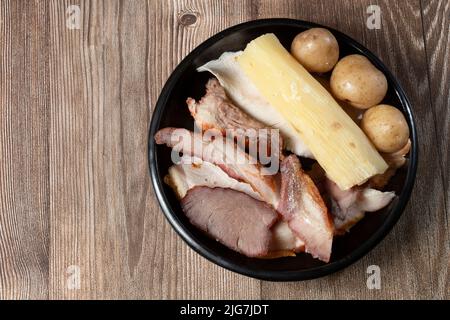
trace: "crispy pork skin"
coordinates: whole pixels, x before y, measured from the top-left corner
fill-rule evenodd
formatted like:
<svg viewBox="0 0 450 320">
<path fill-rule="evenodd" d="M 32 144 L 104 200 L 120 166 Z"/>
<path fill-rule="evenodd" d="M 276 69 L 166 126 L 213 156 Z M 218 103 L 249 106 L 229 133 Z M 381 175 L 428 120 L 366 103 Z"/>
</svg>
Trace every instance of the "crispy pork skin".
<svg viewBox="0 0 450 320">
<path fill-rule="evenodd" d="M 285 158 L 281 165 L 281 192 L 280 203 L 278 210 L 288 222 L 289 226 L 292 230 L 305 244 L 305 251 L 325 262 L 329 261 L 331 253 L 333 236 L 333 225 L 326 206 L 318 190 L 311 179 L 301 168 L 300 162 L 294 154 Z"/>
<path fill-rule="evenodd" d="M 155 140 L 157 144 L 165 144 L 170 147 L 172 147 L 174 151 L 183 153 L 183 155 L 195 156 L 203 160 L 217 165 L 231 177 L 237 180 L 248 183 L 261 197 L 266 202 L 277 208 L 279 200 L 279 196 L 277 192 L 277 184 L 273 175 L 267 172 L 265 168 L 258 164 L 251 161 L 248 154 L 239 148 L 237 148 L 233 142 L 221 136 L 215 136 L 214 139 L 207 139 L 200 134 L 192 132 L 186 129 L 168 128 L 163 128 L 155 134 Z"/>
<path fill-rule="evenodd" d="M 273 235 L 270 244 L 270 250 L 271 256 L 287 256 L 292 255 L 295 253 L 303 252 L 305 248 L 304 242 L 293 233 L 289 226 L 287 222 L 281 220 L 276 223 L 272 228 L 272 233 Z"/>
<path fill-rule="evenodd" d="M 270 243 L 272 235 L 270 229 L 277 219 L 277 212 L 268 205 L 251 197 L 246 194 L 231 189 L 200 187 L 195 187 L 187 192 L 186 196 L 182 199 L 181 204 L 184 212 L 192 224 L 229 248 L 250 257 L 261 257 L 269 254 Z"/>
<path fill-rule="evenodd" d="M 353 226 L 363 218 L 366 212 L 374 212 L 381 209 L 390 203 L 395 196 L 395 192 L 383 192 L 367 187 L 354 187 L 348 190 L 341 190 L 335 183 L 328 179 L 326 179 L 325 188 L 331 199 L 331 209 L 336 235 L 342 235 L 349 231 L 352 226 Z"/>
</svg>

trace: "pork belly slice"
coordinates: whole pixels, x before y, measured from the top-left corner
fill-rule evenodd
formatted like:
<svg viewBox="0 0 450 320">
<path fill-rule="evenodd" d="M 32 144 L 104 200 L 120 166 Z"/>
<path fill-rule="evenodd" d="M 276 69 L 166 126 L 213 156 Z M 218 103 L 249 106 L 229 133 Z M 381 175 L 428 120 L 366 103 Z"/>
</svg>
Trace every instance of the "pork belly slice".
<svg viewBox="0 0 450 320">
<path fill-rule="evenodd" d="M 165 181 L 175 192 L 179 199 L 184 198 L 189 190 L 199 186 L 214 188 L 227 188 L 242 192 L 258 200 L 261 200 L 260 195 L 252 189 L 250 185 L 236 180 L 230 177 L 222 170 L 217 166 L 208 162 L 195 159 L 192 165 L 189 159 L 183 157 L 180 164 L 174 165 L 169 168 L 169 174 L 165 177 Z M 274 258 L 295 255 L 296 252 L 302 252 L 304 249 L 304 242 L 294 235 L 286 222 L 282 221 L 278 221 L 271 229 L 272 235 L 269 247 L 269 253 L 267 258 Z"/>
<path fill-rule="evenodd" d="M 277 190 L 277 184 L 274 176 L 263 167 L 250 159 L 249 155 L 239 148 L 231 141 L 219 135 L 209 139 L 198 133 L 194 133 L 186 129 L 168 128 L 163 128 L 155 134 L 155 140 L 157 144 L 165 144 L 173 149 L 174 151 L 183 153 L 183 155 L 194 156 L 206 161 L 217 165 L 231 177 L 237 180 L 248 183 L 261 197 L 264 201 L 277 208 L 279 200 L 279 196 Z"/>
<path fill-rule="evenodd" d="M 309 253 L 314 257 L 319 259 L 325 262 L 329 261 L 331 253 L 333 236 L 333 225 L 326 206 L 317 188 L 310 177 L 302 170 L 299 159 L 294 155 L 291 155 L 283 160 L 281 166 L 281 192 L 280 203 L 278 210 L 283 216 L 288 223 L 293 232 L 305 243 L 305 251 Z"/>
<path fill-rule="evenodd" d="M 271 156 L 272 149 L 278 153 L 273 155 L 280 159 L 282 147 L 281 137 L 277 131 L 271 131 L 269 127 L 247 114 L 231 102 L 228 98 L 223 87 L 222 87 L 217 79 L 213 78 L 206 83 L 206 94 L 198 103 L 192 98 L 188 98 L 186 101 L 190 112 L 194 119 L 196 125 L 204 131 L 211 129 L 215 129 L 234 138 L 239 139 L 242 148 L 252 144 L 260 150 L 266 150 L 264 156 Z"/>
<path fill-rule="evenodd" d="M 225 131 L 227 129 L 263 129 L 268 127 L 247 114 L 233 104 L 227 97 L 224 88 L 222 87 L 217 79 L 213 78 L 206 83 L 206 94 L 198 103 L 192 98 L 188 98 L 186 101 L 190 112 L 194 119 L 197 126 L 204 130 L 214 128 Z"/>
<path fill-rule="evenodd" d="M 389 204 L 395 196 L 395 192 L 383 192 L 367 187 L 354 187 L 348 190 L 341 190 L 335 183 L 328 179 L 326 179 L 326 189 L 331 199 L 331 211 L 335 228 L 335 234 L 340 235 L 344 234 L 365 216 L 365 212 L 374 212 L 383 208 Z"/>
<path fill-rule="evenodd" d="M 268 205 L 251 197 L 246 194 L 231 189 L 200 187 L 195 187 L 187 192 L 186 196 L 180 201 L 184 212 L 192 224 L 229 248 L 249 257 L 261 257 L 269 254 L 269 247 L 272 234 L 270 229 L 277 219 L 277 212 Z"/>
<path fill-rule="evenodd" d="M 260 195 L 256 192 L 253 189 L 249 184 L 241 182 L 228 176 L 224 171 L 214 164 L 198 159 L 194 160 L 194 163 L 189 163 L 188 159 L 182 157 L 182 163 L 180 164 L 174 165 L 169 168 L 169 173 L 165 178 L 165 182 L 172 187 L 179 199 L 184 198 L 187 192 L 194 187 L 203 186 L 214 188 L 218 187 L 231 189 L 245 193 L 258 200 L 262 200 Z"/>
</svg>

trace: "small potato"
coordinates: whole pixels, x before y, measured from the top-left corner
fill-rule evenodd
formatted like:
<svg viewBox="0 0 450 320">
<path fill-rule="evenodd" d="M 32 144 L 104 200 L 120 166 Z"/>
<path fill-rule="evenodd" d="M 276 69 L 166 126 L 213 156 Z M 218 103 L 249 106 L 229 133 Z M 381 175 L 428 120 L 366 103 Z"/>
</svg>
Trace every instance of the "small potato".
<svg viewBox="0 0 450 320">
<path fill-rule="evenodd" d="M 338 100 L 336 101 L 347 114 L 347 115 L 351 117 L 354 122 L 359 125 L 361 117 L 364 111 L 364 110 L 356 108 L 355 108 L 348 103 L 349 102 L 343 101 Z M 331 92 L 330 83 L 329 78 L 327 78 L 322 75 L 323 76 L 317 75 L 313 75 L 316 80 L 329 92 Z"/>
<path fill-rule="evenodd" d="M 388 88 L 387 81 L 385 75 L 379 70 L 365 57 L 361 55 L 354 54 L 345 57 L 338 62 L 333 71 L 331 76 L 330 83 L 332 92 L 335 97 L 341 100 L 349 102 L 353 106 L 362 109 L 366 109 L 380 103 L 385 96 Z"/>
<path fill-rule="evenodd" d="M 331 32 L 323 28 L 312 28 L 297 35 L 294 39 L 291 46 L 291 54 L 310 72 L 324 73 L 330 71 L 334 67 L 338 60 L 339 56 L 339 46 L 336 39 Z"/>
<path fill-rule="evenodd" d="M 381 104 L 368 109 L 364 114 L 361 123 L 362 129 L 378 150 L 384 153 L 391 153 L 396 152 L 403 148 L 408 143 L 409 135 L 409 127 L 402 113 L 393 106 Z"/>
</svg>

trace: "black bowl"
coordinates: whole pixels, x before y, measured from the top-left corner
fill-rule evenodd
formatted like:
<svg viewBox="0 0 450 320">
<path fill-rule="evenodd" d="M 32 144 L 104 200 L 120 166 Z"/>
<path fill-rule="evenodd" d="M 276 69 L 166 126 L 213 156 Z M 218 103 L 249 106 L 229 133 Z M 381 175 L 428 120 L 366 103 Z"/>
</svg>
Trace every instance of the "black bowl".
<svg viewBox="0 0 450 320">
<path fill-rule="evenodd" d="M 171 189 L 162 181 L 172 163 L 168 147 L 155 145 L 153 137 L 158 130 L 165 127 L 182 127 L 193 130 L 193 121 L 184 102 L 190 96 L 198 99 L 203 95 L 205 82 L 213 75 L 204 72 L 198 73 L 196 68 L 211 60 L 219 57 L 223 52 L 243 50 L 248 42 L 265 33 L 275 33 L 283 45 L 288 48 L 296 34 L 313 27 L 322 27 L 313 23 L 288 19 L 267 19 L 253 21 L 237 25 L 214 35 L 191 52 L 176 68 L 165 85 L 157 102 L 152 119 L 149 134 L 149 163 L 152 181 L 157 198 L 165 215 L 171 224 L 188 245 L 203 256 L 224 268 L 255 278 L 276 281 L 302 280 L 320 277 L 337 271 L 356 261 L 367 253 L 387 235 L 401 215 L 410 196 L 413 187 L 416 171 L 418 153 L 416 131 L 410 104 L 402 88 L 387 68 L 378 58 L 356 41 L 338 31 L 328 28 L 339 42 L 341 57 L 355 53 L 364 55 L 379 69 L 386 75 L 390 87 L 384 102 L 398 107 L 404 114 L 410 127 L 412 146 L 408 164 L 395 175 L 387 189 L 395 191 L 398 196 L 389 206 L 375 213 L 370 213 L 347 234 L 342 237 L 335 238 L 330 262 L 326 264 L 304 253 L 297 256 L 270 260 L 248 258 L 231 250 L 211 239 L 191 225 L 183 213 L 179 203 Z"/>
</svg>

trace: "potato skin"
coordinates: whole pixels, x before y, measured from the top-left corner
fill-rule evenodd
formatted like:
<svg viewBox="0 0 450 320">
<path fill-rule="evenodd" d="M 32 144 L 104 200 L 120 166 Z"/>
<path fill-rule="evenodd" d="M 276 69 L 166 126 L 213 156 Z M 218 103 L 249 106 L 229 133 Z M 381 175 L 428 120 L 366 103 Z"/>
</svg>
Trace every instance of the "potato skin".
<svg viewBox="0 0 450 320">
<path fill-rule="evenodd" d="M 312 28 L 299 34 L 295 37 L 291 45 L 291 54 L 310 72 L 324 73 L 333 69 L 339 58 L 339 46 L 337 40 L 331 32 L 323 28 Z"/>
<path fill-rule="evenodd" d="M 381 104 L 368 109 L 364 114 L 361 123 L 362 129 L 378 150 L 384 153 L 393 153 L 398 151 L 404 147 L 407 143 L 409 138 L 409 128 L 405 118 L 401 112 L 393 106 Z"/>
<path fill-rule="evenodd" d="M 336 101 L 341 107 L 352 119 L 355 123 L 359 125 L 361 119 L 364 112 L 364 110 L 352 107 L 348 102 L 345 101 L 337 100 Z M 330 83 L 329 78 L 328 78 L 323 75 L 313 75 L 316 80 L 329 92 L 331 92 Z"/>
<path fill-rule="evenodd" d="M 334 96 L 339 99 L 348 102 L 353 106 L 362 109 L 366 109 L 380 103 L 386 95 L 388 87 L 387 80 L 384 74 L 373 65 L 367 58 L 361 55 L 355 54 L 344 57 L 337 63 L 332 73 L 330 81 L 331 89 Z"/>
</svg>

